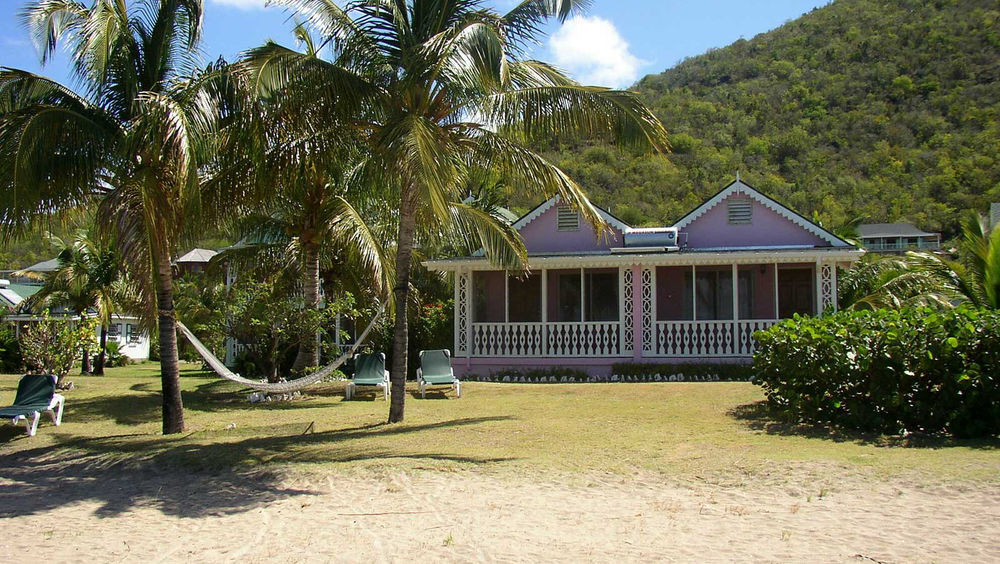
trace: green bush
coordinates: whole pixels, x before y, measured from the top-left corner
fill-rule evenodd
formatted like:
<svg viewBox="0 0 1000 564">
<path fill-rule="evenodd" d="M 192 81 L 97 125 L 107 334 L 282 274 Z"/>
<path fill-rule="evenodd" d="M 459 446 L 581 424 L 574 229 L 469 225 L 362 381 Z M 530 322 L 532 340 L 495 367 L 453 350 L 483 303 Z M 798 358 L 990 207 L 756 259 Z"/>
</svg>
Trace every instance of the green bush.
<svg viewBox="0 0 1000 564">
<path fill-rule="evenodd" d="M 128 366 L 131 362 L 131 358 L 121 352 L 121 346 L 119 342 L 108 340 L 105 346 L 106 355 L 105 356 L 105 367 L 110 368 Z M 92 356 L 92 361 L 96 364 L 100 352 L 99 350 Z"/>
<path fill-rule="evenodd" d="M 764 387 L 769 403 L 792 420 L 839 425 L 876 433 L 945 433 L 959 437 L 982 437 L 1000 434 L 1000 312 L 963 307 L 954 310 L 938 311 L 922 308 L 839 313 L 821 318 L 795 317 L 756 334 L 758 345 L 754 360 L 757 381 Z"/>
</svg>

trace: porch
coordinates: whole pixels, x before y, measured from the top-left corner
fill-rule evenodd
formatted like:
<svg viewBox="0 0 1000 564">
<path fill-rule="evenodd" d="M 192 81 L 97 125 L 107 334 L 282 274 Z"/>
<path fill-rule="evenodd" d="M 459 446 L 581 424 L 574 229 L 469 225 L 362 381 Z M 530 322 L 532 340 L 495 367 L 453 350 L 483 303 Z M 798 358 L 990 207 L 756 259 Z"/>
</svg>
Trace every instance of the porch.
<svg viewBox="0 0 1000 564">
<path fill-rule="evenodd" d="M 751 335 L 795 314 L 813 315 L 835 305 L 836 266 L 832 263 L 806 262 L 744 262 L 746 257 L 725 264 L 625 265 L 614 267 L 540 268 L 522 277 L 501 271 L 473 270 L 456 272 L 455 297 L 455 359 L 493 359 L 488 364 L 574 365 L 598 358 L 608 363 L 647 359 L 731 359 L 735 361 L 752 357 L 756 343 Z"/>
</svg>

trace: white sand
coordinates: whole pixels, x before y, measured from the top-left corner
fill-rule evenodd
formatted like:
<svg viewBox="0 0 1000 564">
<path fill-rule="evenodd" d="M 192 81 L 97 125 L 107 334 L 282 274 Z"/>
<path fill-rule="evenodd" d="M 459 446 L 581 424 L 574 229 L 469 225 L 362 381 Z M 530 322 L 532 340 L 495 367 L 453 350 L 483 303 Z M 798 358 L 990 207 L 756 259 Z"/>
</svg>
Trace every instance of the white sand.
<svg viewBox="0 0 1000 564">
<path fill-rule="evenodd" d="M 1000 562 L 1000 487 L 947 485 L 928 487 L 845 474 L 835 469 L 792 467 L 763 477 L 744 477 L 733 483 L 713 484 L 694 478 L 684 481 L 647 475 L 519 478 L 467 472 L 394 472 L 368 481 L 342 475 L 290 474 L 242 479 L 235 477 L 93 468 L 82 464 L 56 461 L 36 468 L 0 468 L 0 552 L 4 561 L 47 562 L 167 562 L 462 561 L 705 561 Z"/>
</svg>

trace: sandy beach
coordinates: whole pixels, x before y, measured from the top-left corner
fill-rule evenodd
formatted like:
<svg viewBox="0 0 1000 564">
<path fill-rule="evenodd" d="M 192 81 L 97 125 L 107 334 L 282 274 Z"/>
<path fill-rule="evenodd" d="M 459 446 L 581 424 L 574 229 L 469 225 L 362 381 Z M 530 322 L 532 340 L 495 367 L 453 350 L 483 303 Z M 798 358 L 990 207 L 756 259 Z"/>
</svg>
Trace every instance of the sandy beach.
<svg viewBox="0 0 1000 564">
<path fill-rule="evenodd" d="M 369 480 L 355 475 L 294 471 L 248 476 L 198 474 L 95 466 L 84 461 L 55 459 L 0 471 L 0 512 L 6 525 L 0 550 L 11 562 L 41 559 L 54 562 L 265 562 L 538 561 L 698 561 L 979 562 L 1000 561 L 1000 487 L 891 481 L 814 466 L 789 466 L 761 476 L 677 479 L 649 475 L 527 475 L 421 470 L 376 472 Z"/>
</svg>

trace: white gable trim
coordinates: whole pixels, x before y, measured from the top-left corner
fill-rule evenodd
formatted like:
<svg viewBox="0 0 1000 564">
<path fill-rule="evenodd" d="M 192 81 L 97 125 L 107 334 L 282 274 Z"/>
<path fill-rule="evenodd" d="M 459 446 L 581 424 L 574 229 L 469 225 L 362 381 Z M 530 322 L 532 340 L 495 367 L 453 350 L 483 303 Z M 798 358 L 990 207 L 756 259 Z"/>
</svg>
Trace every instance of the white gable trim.
<svg viewBox="0 0 1000 564">
<path fill-rule="evenodd" d="M 560 196 L 556 195 L 535 208 L 515 222 L 512 226 L 515 230 L 519 231 L 550 209 L 560 201 Z M 617 219 L 601 208 L 595 206 L 596 211 L 609 225 L 623 233 L 631 231 L 632 227 Z"/>
<path fill-rule="evenodd" d="M 729 197 L 735 194 L 745 194 L 757 202 L 810 233 L 828 242 L 834 247 L 850 247 L 851 245 L 836 236 L 774 200 L 761 193 L 737 179 L 727 187 L 678 221 L 674 226 L 680 230 L 685 228 Z"/>
</svg>

